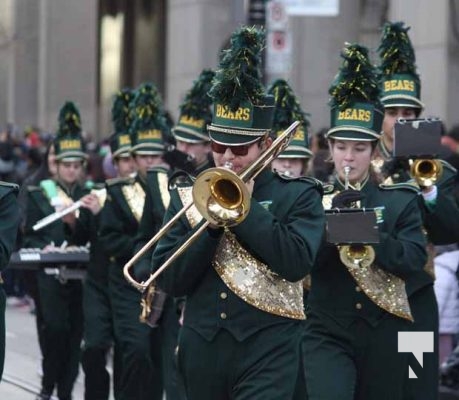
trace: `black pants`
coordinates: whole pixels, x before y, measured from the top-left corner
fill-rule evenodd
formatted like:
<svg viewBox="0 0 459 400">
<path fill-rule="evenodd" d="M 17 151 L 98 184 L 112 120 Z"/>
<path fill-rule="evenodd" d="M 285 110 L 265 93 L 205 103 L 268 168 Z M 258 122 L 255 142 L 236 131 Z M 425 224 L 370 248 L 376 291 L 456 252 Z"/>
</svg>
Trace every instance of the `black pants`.
<svg viewBox="0 0 459 400">
<path fill-rule="evenodd" d="M 141 294 L 127 283 L 122 273 L 122 267 L 111 263 L 110 270 L 109 292 L 112 303 L 113 319 L 116 345 L 119 352 L 121 367 L 118 388 L 118 395 L 117 400 L 162 400 L 163 390 L 161 363 L 161 342 L 159 329 L 153 329 L 139 321 Z"/>
<path fill-rule="evenodd" d="M 372 326 L 363 319 L 357 318 L 348 326 L 344 326 L 329 316 L 324 314 L 311 312 L 306 322 L 306 333 L 303 340 L 303 359 L 305 370 L 308 395 L 310 400 L 405 400 L 404 393 L 405 378 L 408 374 L 407 367 L 407 353 L 398 353 L 398 332 L 409 328 L 410 322 L 388 314 L 380 320 L 376 326 Z"/>
<path fill-rule="evenodd" d="M 108 400 L 110 391 L 110 375 L 106 368 L 107 362 L 107 354 L 114 342 L 114 336 L 111 305 L 108 288 L 108 283 L 99 282 L 88 275 L 83 286 L 84 333 L 84 345 L 82 353 L 82 366 L 85 373 L 85 400 Z M 119 367 L 115 361 L 114 366 L 115 376 Z"/>
<path fill-rule="evenodd" d="M 429 285 L 418 291 L 409 297 L 410 306 L 415 322 L 411 325 L 410 330 L 413 331 L 434 332 L 434 353 L 423 353 L 423 363 L 422 368 L 412 354 L 409 354 L 408 361 L 410 366 L 418 379 L 407 379 L 406 384 L 407 390 L 404 399 L 409 400 L 435 400 L 438 398 L 439 382 L 439 366 L 438 343 L 438 334 L 439 324 L 438 307 L 433 287 L 433 285 Z"/>
<path fill-rule="evenodd" d="M 240 343 L 226 330 L 221 329 L 211 342 L 206 341 L 202 336 L 190 328 L 182 327 L 180 334 L 178 356 L 179 371 L 183 377 L 187 400 L 270 400 L 291 399 L 295 388 L 300 360 L 300 324 L 296 322 L 290 322 L 283 324 L 273 325 L 256 333 Z"/>
<path fill-rule="evenodd" d="M 74 384 L 78 374 L 80 355 L 80 347 L 83 330 L 82 295 L 82 286 L 81 281 L 71 280 L 64 284 L 60 283 L 54 276 L 49 276 L 40 271 L 38 278 L 39 293 L 42 305 L 44 326 L 43 337 L 43 368 L 42 389 L 44 393 L 51 394 L 56 386 L 59 399 L 70 399 Z"/>
</svg>

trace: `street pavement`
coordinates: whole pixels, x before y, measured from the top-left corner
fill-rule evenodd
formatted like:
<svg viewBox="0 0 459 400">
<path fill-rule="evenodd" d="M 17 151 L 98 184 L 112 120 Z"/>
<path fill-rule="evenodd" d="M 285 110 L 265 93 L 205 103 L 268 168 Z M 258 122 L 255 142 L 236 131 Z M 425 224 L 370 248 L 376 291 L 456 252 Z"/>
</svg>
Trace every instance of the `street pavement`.
<svg viewBox="0 0 459 400">
<path fill-rule="evenodd" d="M 41 357 L 38 344 L 35 320 L 35 316 L 31 314 L 29 306 L 20 306 L 7 305 L 6 312 L 6 348 L 5 365 L 3 379 L 0 385 L 0 400 L 33 400 L 40 389 L 40 385 L 41 379 L 39 374 L 41 367 Z M 74 400 L 83 400 L 84 396 L 84 376 L 81 369 L 74 390 L 73 396 Z"/>
</svg>

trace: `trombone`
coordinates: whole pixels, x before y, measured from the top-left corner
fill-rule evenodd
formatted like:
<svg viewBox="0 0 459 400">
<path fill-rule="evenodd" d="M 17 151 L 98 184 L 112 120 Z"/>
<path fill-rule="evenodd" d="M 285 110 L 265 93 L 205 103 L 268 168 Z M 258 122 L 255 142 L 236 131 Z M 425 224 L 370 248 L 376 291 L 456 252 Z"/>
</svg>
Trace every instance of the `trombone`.
<svg viewBox="0 0 459 400">
<path fill-rule="evenodd" d="M 124 265 L 123 272 L 125 277 L 129 283 L 141 292 L 145 291 L 163 271 L 171 265 L 210 224 L 221 227 L 235 226 L 244 220 L 250 210 L 250 197 L 245 183 L 254 178 L 276 158 L 280 153 L 286 149 L 301 122 L 295 121 L 251 164 L 239 175 L 226 168 L 218 167 L 209 169 L 198 175 L 192 189 L 193 200 L 187 204 L 165 225 Z M 130 275 L 130 270 L 135 264 L 171 227 L 186 211 L 194 205 L 206 221 L 144 282 L 138 282 Z"/>
</svg>

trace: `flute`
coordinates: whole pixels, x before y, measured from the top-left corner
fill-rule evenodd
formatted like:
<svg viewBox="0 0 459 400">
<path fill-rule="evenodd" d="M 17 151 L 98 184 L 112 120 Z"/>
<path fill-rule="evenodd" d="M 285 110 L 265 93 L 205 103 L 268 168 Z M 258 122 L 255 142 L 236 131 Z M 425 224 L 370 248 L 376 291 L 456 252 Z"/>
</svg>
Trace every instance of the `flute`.
<svg viewBox="0 0 459 400">
<path fill-rule="evenodd" d="M 75 211 L 80 208 L 83 203 L 80 199 L 68 207 L 49 215 L 39 220 L 32 228 L 35 232 L 41 229 L 66 215 Z M 92 190 L 91 193 L 95 194 L 99 197 L 103 197 L 106 193 L 106 189 L 101 189 L 97 190 Z"/>
</svg>

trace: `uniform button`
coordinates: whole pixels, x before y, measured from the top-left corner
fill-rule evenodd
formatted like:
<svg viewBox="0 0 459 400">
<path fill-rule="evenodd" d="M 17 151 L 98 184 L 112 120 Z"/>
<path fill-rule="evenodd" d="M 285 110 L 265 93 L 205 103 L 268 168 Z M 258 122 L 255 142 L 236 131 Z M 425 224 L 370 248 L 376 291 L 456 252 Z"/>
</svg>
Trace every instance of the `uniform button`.
<svg viewBox="0 0 459 400">
<path fill-rule="evenodd" d="M 227 293 L 223 292 L 220 293 L 220 298 L 222 299 L 226 299 L 227 297 Z"/>
<path fill-rule="evenodd" d="M 226 313 L 221 313 L 220 315 L 221 319 L 226 319 L 227 317 Z"/>
<path fill-rule="evenodd" d="M 358 310 L 362 309 L 362 304 L 360 303 L 356 303 L 356 309 L 360 309 Z"/>
<path fill-rule="evenodd" d="M 361 288 L 358 286 L 355 287 L 356 292 L 361 292 Z"/>
</svg>

